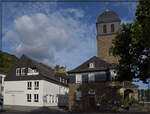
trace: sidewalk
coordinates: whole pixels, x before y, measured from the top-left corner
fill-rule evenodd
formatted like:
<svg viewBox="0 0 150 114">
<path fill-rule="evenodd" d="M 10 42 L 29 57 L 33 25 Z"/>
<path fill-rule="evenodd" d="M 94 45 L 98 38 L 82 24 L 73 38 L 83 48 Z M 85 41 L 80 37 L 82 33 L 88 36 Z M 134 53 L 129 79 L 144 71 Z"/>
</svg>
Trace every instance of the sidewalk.
<svg viewBox="0 0 150 114">
<path fill-rule="evenodd" d="M 34 107 L 20 106 L 4 106 L 3 108 L 5 112 L 68 112 L 68 111 L 62 108 L 56 107 Z"/>
</svg>

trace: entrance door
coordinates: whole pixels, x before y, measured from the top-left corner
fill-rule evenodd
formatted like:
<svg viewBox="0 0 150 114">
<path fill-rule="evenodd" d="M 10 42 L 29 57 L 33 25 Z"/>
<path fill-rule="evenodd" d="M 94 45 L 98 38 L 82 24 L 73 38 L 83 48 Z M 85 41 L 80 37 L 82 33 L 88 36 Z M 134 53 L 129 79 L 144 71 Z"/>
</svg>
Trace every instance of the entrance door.
<svg viewBox="0 0 150 114">
<path fill-rule="evenodd" d="M 96 108 L 96 106 L 95 97 L 93 96 L 94 97 L 89 97 L 89 104 L 92 109 Z"/>
</svg>

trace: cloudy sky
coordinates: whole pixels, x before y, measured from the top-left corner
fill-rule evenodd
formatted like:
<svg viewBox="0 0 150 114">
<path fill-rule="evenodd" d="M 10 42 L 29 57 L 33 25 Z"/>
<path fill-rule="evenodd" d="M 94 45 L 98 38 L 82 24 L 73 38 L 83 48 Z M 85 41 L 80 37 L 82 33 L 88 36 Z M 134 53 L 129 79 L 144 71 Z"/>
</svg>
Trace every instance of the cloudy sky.
<svg viewBox="0 0 150 114">
<path fill-rule="evenodd" d="M 19 57 L 24 54 L 38 61 L 53 67 L 57 64 L 64 66 L 66 66 L 68 70 L 74 68 L 90 58 L 97 55 L 96 28 L 96 24 L 97 18 L 100 14 L 106 10 L 106 3 L 104 2 L 44 2 L 2 2 L 2 40 L 3 48 L 2 46 L 3 51 L 13 54 Z M 131 23 L 135 18 L 136 4 L 137 6 L 138 2 L 108 2 L 108 9 L 116 12 L 120 18 L 122 23 Z"/>
</svg>

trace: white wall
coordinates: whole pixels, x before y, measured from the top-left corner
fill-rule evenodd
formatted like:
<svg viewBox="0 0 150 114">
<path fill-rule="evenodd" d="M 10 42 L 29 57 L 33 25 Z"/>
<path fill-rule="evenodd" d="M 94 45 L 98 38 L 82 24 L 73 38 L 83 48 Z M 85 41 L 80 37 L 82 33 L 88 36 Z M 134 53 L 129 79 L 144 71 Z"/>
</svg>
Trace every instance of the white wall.
<svg viewBox="0 0 150 114">
<path fill-rule="evenodd" d="M 69 88 L 60 86 L 56 84 L 48 82 L 49 81 L 39 80 L 30 80 L 32 83 L 32 89 L 30 90 L 27 89 L 27 82 L 29 81 L 6 81 L 4 84 L 4 105 L 12 105 L 29 106 L 58 106 L 58 101 L 51 103 L 50 100 L 50 95 L 52 95 L 56 97 L 61 94 L 64 95 L 67 91 L 67 93 L 69 92 Z M 35 81 L 39 81 L 39 90 L 34 90 L 34 83 Z M 39 102 L 34 102 L 34 94 L 39 94 Z M 27 94 L 32 94 L 32 98 L 31 102 L 27 102 Z M 43 100 L 43 96 L 46 96 L 47 101 L 45 103 Z"/>
<path fill-rule="evenodd" d="M 3 92 L 4 86 L 4 81 L 5 75 L 1 74 L 0 75 L 1 80 L 0 78 L 1 82 L 0 83 L 0 95 L 2 95 L 1 98 L 4 94 L 4 90 Z"/>
<path fill-rule="evenodd" d="M 34 80 L 31 80 L 32 84 L 32 89 L 30 90 L 27 89 L 27 82 L 29 81 L 8 81 L 4 82 L 4 105 L 13 105 L 28 106 L 42 106 L 43 104 L 42 95 L 43 97 L 43 83 L 40 79 L 39 82 L 39 90 L 34 90 Z M 39 102 L 34 102 L 34 94 L 39 94 Z M 32 96 L 31 102 L 27 102 L 27 94 L 32 94 L 31 98 Z M 37 79 L 36 81 L 38 81 Z"/>
<path fill-rule="evenodd" d="M 46 82 L 48 81 L 43 81 L 44 84 L 43 95 L 46 96 L 47 99 L 45 103 L 44 101 L 44 105 L 47 106 L 56 106 L 60 105 L 63 106 L 67 105 L 68 101 L 68 96 L 69 88 L 64 86 L 61 86 L 57 84 Z"/>
</svg>

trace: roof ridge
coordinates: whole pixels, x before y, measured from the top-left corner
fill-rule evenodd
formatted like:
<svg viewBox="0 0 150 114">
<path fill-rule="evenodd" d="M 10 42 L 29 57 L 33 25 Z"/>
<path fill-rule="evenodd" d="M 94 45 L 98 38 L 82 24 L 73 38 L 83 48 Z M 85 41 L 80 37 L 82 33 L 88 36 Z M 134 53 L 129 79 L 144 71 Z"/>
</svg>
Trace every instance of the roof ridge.
<svg viewBox="0 0 150 114">
<path fill-rule="evenodd" d="M 21 58 L 24 57 L 30 60 L 39 66 L 46 68 L 48 70 L 51 70 L 47 68 L 49 66 L 46 67 L 46 65 L 35 60 L 29 57 L 24 54 L 23 54 Z M 43 64 L 43 65 L 42 66 L 42 64 Z M 44 67 L 44 65 L 45 65 L 45 66 Z"/>
</svg>

